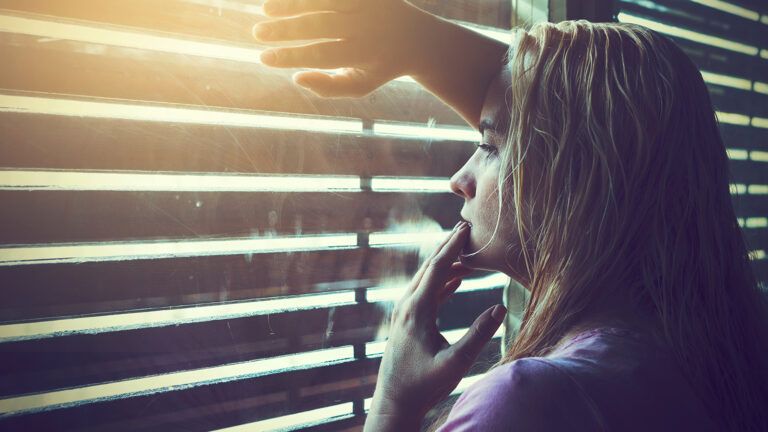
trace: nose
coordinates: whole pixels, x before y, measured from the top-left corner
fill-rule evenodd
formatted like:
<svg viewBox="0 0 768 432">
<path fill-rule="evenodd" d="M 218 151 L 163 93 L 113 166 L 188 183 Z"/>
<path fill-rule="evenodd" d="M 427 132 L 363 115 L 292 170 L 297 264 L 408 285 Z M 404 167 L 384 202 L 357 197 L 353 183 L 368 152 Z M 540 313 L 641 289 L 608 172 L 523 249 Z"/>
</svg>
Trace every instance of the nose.
<svg viewBox="0 0 768 432">
<path fill-rule="evenodd" d="M 465 199 L 473 198 L 475 195 L 475 189 L 476 185 L 474 176 L 467 169 L 467 165 L 465 165 L 451 177 L 450 182 L 451 191 Z"/>
</svg>

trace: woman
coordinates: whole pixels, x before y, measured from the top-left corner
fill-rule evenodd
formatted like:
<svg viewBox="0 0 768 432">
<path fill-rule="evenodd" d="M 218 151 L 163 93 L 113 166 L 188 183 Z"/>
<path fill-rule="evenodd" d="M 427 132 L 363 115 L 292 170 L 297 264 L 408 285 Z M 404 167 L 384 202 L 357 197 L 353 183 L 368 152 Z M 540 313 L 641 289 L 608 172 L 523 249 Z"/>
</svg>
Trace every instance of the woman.
<svg viewBox="0 0 768 432">
<path fill-rule="evenodd" d="M 531 291 L 518 336 L 486 376 L 463 393 L 449 413 L 433 425 L 443 431 L 474 430 L 768 430 L 768 375 L 765 301 L 758 290 L 730 199 L 727 158 L 706 88 L 696 67 L 670 40 L 640 26 L 614 23 L 594 24 L 585 21 L 536 24 L 530 31 L 516 30 L 509 48 L 428 14 L 400 0 L 269 0 L 263 8 L 272 17 L 288 17 L 256 26 L 253 33 L 261 41 L 335 39 L 304 46 L 265 51 L 263 63 L 278 67 L 347 68 L 334 77 L 317 71 L 297 73 L 294 81 L 320 95 L 330 97 L 363 96 L 397 76 L 410 75 L 451 106 L 484 135 L 477 152 L 451 180 L 452 190 L 465 199 L 461 223 L 417 272 L 406 295 L 396 306 L 366 430 L 418 430 L 425 414 L 455 387 L 499 325 L 506 311 L 499 306 L 482 313 L 466 336 L 451 347 L 434 326 L 438 306 L 457 289 L 462 277 L 475 268 L 503 271 Z"/>
</svg>

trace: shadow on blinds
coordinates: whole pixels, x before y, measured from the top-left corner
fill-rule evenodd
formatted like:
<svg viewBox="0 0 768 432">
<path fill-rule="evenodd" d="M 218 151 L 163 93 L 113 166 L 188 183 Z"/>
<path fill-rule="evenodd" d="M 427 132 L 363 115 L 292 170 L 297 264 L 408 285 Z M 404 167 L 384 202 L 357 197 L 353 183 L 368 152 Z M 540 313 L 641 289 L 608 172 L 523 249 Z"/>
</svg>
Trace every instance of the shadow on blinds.
<svg viewBox="0 0 768 432">
<path fill-rule="evenodd" d="M 0 0 L 0 57 L 12 59 L 0 72 L 0 149 L 3 155 L 0 179 L 1 212 L 0 271 L 5 293 L 0 319 L 0 430 L 171 430 L 360 429 L 370 403 L 386 332 L 387 314 L 426 251 L 456 222 L 461 200 L 451 194 L 447 178 L 464 163 L 479 135 L 433 96 L 405 77 L 360 100 L 322 100 L 294 88 L 288 71 L 268 69 L 259 64 L 260 45 L 253 44 L 249 29 L 262 18 L 260 5 L 238 0 L 135 0 L 131 2 Z M 639 23 L 672 36 L 698 62 L 715 104 L 733 173 L 731 189 L 758 276 L 768 280 L 768 214 L 765 141 L 768 122 L 767 48 L 752 29 L 768 24 L 767 15 L 717 0 L 698 0 L 682 6 L 671 1 L 618 1 L 620 20 Z M 439 329 L 451 341 L 458 340 L 479 313 L 501 300 L 501 289 L 511 281 L 504 274 L 478 274 L 466 280 L 438 317 Z M 509 5 L 502 1 L 451 0 L 416 4 L 497 40 L 508 41 Z M 498 334 L 452 395 L 479 380 L 501 351 Z M 690 19 L 700 10 L 713 15 L 718 21 Z M 678 6 L 684 13 L 667 13 Z"/>
</svg>

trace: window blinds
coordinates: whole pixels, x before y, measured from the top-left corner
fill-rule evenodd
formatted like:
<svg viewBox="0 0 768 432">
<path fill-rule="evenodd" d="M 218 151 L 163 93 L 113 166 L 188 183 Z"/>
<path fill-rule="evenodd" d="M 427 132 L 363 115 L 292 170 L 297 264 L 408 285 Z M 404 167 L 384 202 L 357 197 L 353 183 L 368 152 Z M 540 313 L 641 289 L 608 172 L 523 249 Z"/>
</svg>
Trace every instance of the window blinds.
<svg viewBox="0 0 768 432">
<path fill-rule="evenodd" d="M 753 267 L 762 286 L 768 289 L 768 188 L 768 3 L 757 0 L 722 1 L 718 0 L 664 0 L 656 1 L 622 0 L 615 3 L 618 21 L 640 24 L 670 36 L 692 59 L 700 69 L 707 86 L 720 123 L 721 134 L 726 144 L 730 164 L 732 197 L 739 222 L 750 250 Z"/>
<path fill-rule="evenodd" d="M 420 253 L 429 250 L 456 221 L 463 201 L 449 192 L 448 179 L 472 153 L 476 133 L 442 103 L 408 79 L 400 79 L 359 101 L 314 98 L 291 84 L 290 72 L 261 67 L 249 29 L 262 18 L 257 3 L 231 0 L 42 1 L 0 0 L 0 203 L 0 278 L 3 288 L 0 316 L 0 424 L 2 430 L 261 430 L 284 429 L 357 430 L 364 423 L 386 334 L 385 317 L 419 265 Z M 479 313 L 499 301 L 508 277 L 477 271 L 441 311 L 439 326 L 448 340 L 458 340 Z M 495 37 L 506 37 L 510 19 L 509 5 L 502 1 L 425 1 L 417 5 Z M 493 340 L 456 392 L 478 378 L 498 357 L 499 338 Z"/>
</svg>

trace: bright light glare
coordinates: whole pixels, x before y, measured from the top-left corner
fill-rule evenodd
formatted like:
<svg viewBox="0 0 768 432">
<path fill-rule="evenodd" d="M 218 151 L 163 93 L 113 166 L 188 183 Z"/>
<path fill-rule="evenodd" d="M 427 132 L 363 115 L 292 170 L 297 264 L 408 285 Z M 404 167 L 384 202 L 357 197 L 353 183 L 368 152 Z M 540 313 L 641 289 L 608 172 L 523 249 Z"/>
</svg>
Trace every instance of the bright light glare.
<svg viewBox="0 0 768 432">
<path fill-rule="evenodd" d="M 751 125 L 754 127 L 764 128 L 768 128 L 768 118 L 754 117 L 752 117 Z"/>
<path fill-rule="evenodd" d="M 696 42 L 750 55 L 757 55 L 760 50 L 756 47 L 713 36 L 696 32 L 682 28 L 668 25 L 622 12 L 617 15 L 619 22 L 629 23 L 641 25 L 665 34 L 690 40 Z"/>
<path fill-rule="evenodd" d="M 180 388 L 187 388 L 250 378 L 285 371 L 312 368 L 354 359 L 353 346 L 320 350 L 250 361 L 152 376 L 128 379 L 114 382 L 8 398 L 0 400 L 0 416 L 24 414 L 82 404 L 107 399 L 118 399 L 168 391 Z"/>
<path fill-rule="evenodd" d="M 450 20 L 466 28 L 472 30 L 485 36 L 507 44 L 512 43 L 512 31 L 500 28 L 489 27 L 467 22 L 455 20 Z"/>
<path fill-rule="evenodd" d="M 313 131 L 331 133 L 362 133 L 362 121 L 353 119 L 344 119 L 324 118 L 317 116 L 279 115 L 240 111 L 226 111 L 168 105 L 148 105 L 66 99 L 0 94 L 0 112 L 13 112 L 95 118 L 108 118 L 171 123 L 199 124 L 287 130 Z"/>
<path fill-rule="evenodd" d="M 47 20 L 33 19 L 8 15 L 0 15 L 0 32 L 16 33 L 29 35 L 52 40 L 60 39 L 90 43 L 94 43 L 163 52 L 260 64 L 259 56 L 263 50 L 241 47 L 231 44 L 222 44 L 189 40 L 149 34 L 145 31 L 139 32 L 107 27 L 65 23 Z"/>
<path fill-rule="evenodd" d="M 371 177 L 371 190 L 379 192 L 409 191 L 416 192 L 431 192 L 440 193 L 451 192 L 450 186 L 448 178 L 419 178 L 397 177 Z"/>
<path fill-rule="evenodd" d="M 748 126 L 750 123 L 750 117 L 742 114 L 735 113 L 731 113 L 716 111 L 716 117 L 720 123 L 724 123 L 737 125 Z"/>
<path fill-rule="evenodd" d="M 285 431 L 286 430 L 294 430 L 298 428 L 306 428 L 319 423 L 324 423 L 341 416 L 353 415 L 353 402 L 348 402 L 341 404 L 288 415 L 231 427 L 217 430 L 216 432 L 263 432 L 275 430 Z"/>
<path fill-rule="evenodd" d="M 380 135 L 393 136 L 417 139 L 427 139 L 444 140 L 465 141 L 478 142 L 482 137 L 480 133 L 471 128 L 443 126 L 441 127 L 434 127 L 426 125 L 388 122 L 377 122 L 373 124 L 373 135 Z"/>
<path fill-rule="evenodd" d="M 728 148 L 726 149 L 729 159 L 736 160 L 745 160 L 749 159 L 749 152 L 744 149 Z"/>
<path fill-rule="evenodd" d="M 751 195 L 763 195 L 768 194 L 768 185 L 751 184 L 749 185 L 748 186 L 748 193 Z"/>
<path fill-rule="evenodd" d="M 283 191 L 288 192 L 360 191 L 360 181 L 358 176 L 314 176 L 310 175 L 294 176 L 273 175 L 269 176 L 208 173 L 200 174 L 121 172 L 89 172 L 44 170 L 36 171 L 12 170 L 0 170 L 0 190 L 76 190 L 101 191 L 105 190 L 118 191 L 216 191 L 239 192 Z"/>
<path fill-rule="evenodd" d="M 253 15 L 264 15 L 262 6 L 260 5 L 242 3 L 238 1 L 220 0 L 185 0 L 187 3 L 198 4 L 206 6 L 246 13 Z"/>
<path fill-rule="evenodd" d="M 746 219 L 746 228 L 763 228 L 768 227 L 768 218 L 764 217 L 751 217 Z"/>
<path fill-rule="evenodd" d="M 370 303 L 393 301 L 395 301 L 402 297 L 407 287 L 406 283 L 399 286 L 387 288 L 370 288 L 366 290 L 366 301 Z"/>
<path fill-rule="evenodd" d="M 707 83 L 731 87 L 748 91 L 752 89 L 752 83 L 750 80 L 736 77 L 709 72 L 705 71 L 701 71 L 702 77 Z"/>
<path fill-rule="evenodd" d="M 0 248 L 0 266 L 57 263 L 76 263 L 102 261 L 116 261 L 140 259 L 154 259 L 195 256 L 213 256 L 295 251 L 303 251 L 348 248 L 357 247 L 357 234 L 352 234 L 331 235 L 278 237 L 219 239 L 145 242 L 58 244 L 51 245 L 10 247 Z"/>
<path fill-rule="evenodd" d="M 463 281 L 457 292 L 463 292 L 498 288 L 506 286 L 510 281 L 510 277 L 503 273 L 498 272 L 483 277 L 468 279 Z"/>
<path fill-rule="evenodd" d="M 754 161 L 763 162 L 768 162 L 768 152 L 764 151 L 751 151 L 750 154 L 750 159 Z"/>
<path fill-rule="evenodd" d="M 365 344 L 365 350 L 366 356 L 373 357 L 383 355 L 387 341 L 370 342 Z"/>
<path fill-rule="evenodd" d="M 461 286 L 455 291 L 458 293 L 501 288 L 507 285 L 510 281 L 510 277 L 501 272 L 481 277 L 466 279 L 463 280 Z M 401 298 L 407 286 L 406 283 L 395 287 L 381 288 L 369 288 L 366 292 L 366 301 L 371 303 L 380 302 L 386 302 L 395 301 Z"/>
<path fill-rule="evenodd" d="M 747 192 L 747 185 L 743 184 L 730 184 L 729 186 L 731 194 L 743 194 Z"/>
<path fill-rule="evenodd" d="M 757 82 L 754 82 L 754 86 L 753 90 L 756 92 L 762 93 L 764 94 L 768 94 L 768 83 L 759 82 L 755 81 Z"/>
<path fill-rule="evenodd" d="M 424 243 L 435 243 L 445 238 L 451 231 L 438 231 L 436 232 L 377 232 L 369 234 L 369 245 L 372 247 L 399 246 L 400 245 L 418 247 Z"/>
<path fill-rule="evenodd" d="M 691 0 L 694 2 L 729 13 L 748 19 L 756 21 L 760 19 L 760 14 L 749 9 L 719 0 Z"/>
<path fill-rule="evenodd" d="M 45 321 L 0 325 L 0 343 L 22 340 L 62 336 L 73 334 L 92 334 L 141 328 L 146 328 L 231 319 L 273 313 L 355 304 L 355 293 L 350 291 L 337 293 L 319 294 L 225 304 L 206 305 L 149 311 L 124 313 L 111 315 L 61 319 Z"/>
<path fill-rule="evenodd" d="M 766 255 L 765 250 L 754 250 L 749 252 L 749 256 L 751 260 L 761 260 L 766 258 Z"/>
<path fill-rule="evenodd" d="M 469 328 L 462 328 L 446 331 L 441 331 L 441 333 L 450 344 L 454 344 L 460 340 L 469 330 Z M 491 338 L 498 338 L 502 337 L 503 333 L 503 326 L 500 326 Z"/>
</svg>

